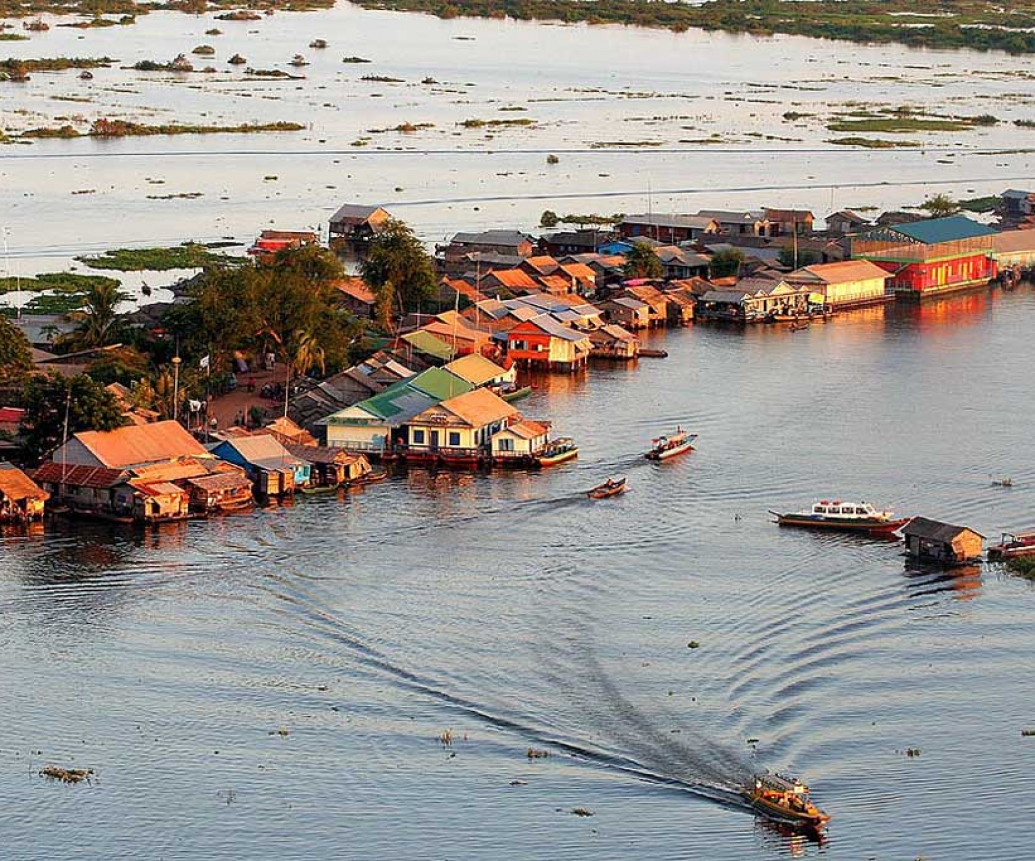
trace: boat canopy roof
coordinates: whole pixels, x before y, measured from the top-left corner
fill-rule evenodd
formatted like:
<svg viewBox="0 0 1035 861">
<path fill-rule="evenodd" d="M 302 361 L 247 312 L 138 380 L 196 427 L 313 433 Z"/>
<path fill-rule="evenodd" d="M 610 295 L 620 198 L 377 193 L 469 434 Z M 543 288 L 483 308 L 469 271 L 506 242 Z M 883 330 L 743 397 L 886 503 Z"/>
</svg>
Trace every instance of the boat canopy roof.
<svg viewBox="0 0 1035 861">
<path fill-rule="evenodd" d="M 756 779 L 765 787 L 779 791 L 797 794 L 805 794 L 809 791 L 807 786 L 800 781 L 775 774 L 762 774 L 756 775 Z"/>
</svg>

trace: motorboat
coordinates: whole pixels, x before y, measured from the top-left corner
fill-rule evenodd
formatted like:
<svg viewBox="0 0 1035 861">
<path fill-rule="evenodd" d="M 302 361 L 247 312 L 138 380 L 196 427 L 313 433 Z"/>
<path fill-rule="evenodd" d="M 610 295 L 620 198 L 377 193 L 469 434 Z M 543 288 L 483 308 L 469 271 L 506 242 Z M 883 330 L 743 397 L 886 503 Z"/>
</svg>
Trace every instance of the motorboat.
<svg viewBox="0 0 1035 861">
<path fill-rule="evenodd" d="M 588 496 L 592 499 L 602 499 L 618 495 L 625 492 L 627 488 L 626 477 L 617 478 L 609 478 L 604 482 L 588 491 Z"/>
<path fill-rule="evenodd" d="M 896 518 L 891 510 L 879 510 L 869 503 L 863 502 L 843 502 L 839 500 L 822 500 L 812 505 L 811 509 L 788 513 L 770 512 L 781 526 L 785 526 L 878 534 L 890 534 L 905 526 L 912 518 Z"/>
<path fill-rule="evenodd" d="M 661 436 L 652 440 L 652 448 L 644 454 L 646 458 L 657 461 L 665 460 L 687 452 L 693 450 L 692 443 L 696 440 L 698 435 L 685 432 L 680 426 L 674 434 Z"/>
<path fill-rule="evenodd" d="M 755 810 L 772 819 L 800 827 L 821 830 L 831 817 L 812 803 L 809 796 L 809 788 L 800 780 L 775 774 L 764 773 L 755 775 L 750 788 L 745 788 L 742 792 L 743 797 Z"/>
</svg>

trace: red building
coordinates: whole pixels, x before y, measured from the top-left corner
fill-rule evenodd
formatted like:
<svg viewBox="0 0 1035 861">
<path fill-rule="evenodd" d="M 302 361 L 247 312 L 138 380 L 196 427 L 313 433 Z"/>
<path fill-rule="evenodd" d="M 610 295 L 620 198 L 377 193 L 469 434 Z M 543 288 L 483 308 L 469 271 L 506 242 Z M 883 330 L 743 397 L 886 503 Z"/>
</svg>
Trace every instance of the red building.
<svg viewBox="0 0 1035 861">
<path fill-rule="evenodd" d="M 996 231 L 961 215 L 876 228 L 851 240 L 851 257 L 871 261 L 892 274 L 891 288 L 900 299 L 916 299 L 988 284 L 996 275 L 992 238 Z"/>
</svg>

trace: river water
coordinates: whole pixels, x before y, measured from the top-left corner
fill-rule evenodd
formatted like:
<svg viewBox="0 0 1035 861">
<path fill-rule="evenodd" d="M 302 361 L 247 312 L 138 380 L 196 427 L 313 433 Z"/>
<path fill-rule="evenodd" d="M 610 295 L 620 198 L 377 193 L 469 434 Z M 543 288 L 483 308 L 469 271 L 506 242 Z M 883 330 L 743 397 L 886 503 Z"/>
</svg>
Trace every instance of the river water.
<svg viewBox="0 0 1035 861">
<path fill-rule="evenodd" d="M 1035 291 L 957 296 L 915 309 L 864 310 L 799 333 L 768 326 L 742 332 L 700 327 L 655 336 L 671 356 L 628 367 L 594 366 L 587 375 L 543 377 L 523 409 L 578 437 L 580 459 L 551 471 L 486 475 L 410 472 L 341 499 L 311 498 L 248 514 L 139 532 L 104 525 L 64 524 L 0 537 L 0 699 L 5 705 L 0 757 L 0 843 L 5 858 L 321 859 L 650 858 L 1022 858 L 1030 852 L 1035 742 L 1020 733 L 1035 724 L 1030 632 L 1035 621 L 1033 585 L 989 565 L 946 574 L 907 571 L 897 543 L 779 530 L 765 513 L 828 496 L 862 499 L 971 526 L 987 535 L 1032 524 L 1031 384 L 1026 375 Z M 759 821 L 729 794 L 756 768 L 802 773 L 833 820 L 823 846 L 779 833 Z M 696 452 L 659 466 L 640 457 L 651 437 L 679 423 L 701 434 Z M 65 787 L 35 775 L 47 763 L 95 769 L 94 783 Z M 583 491 L 612 473 L 627 473 L 632 491 L 617 499 L 591 503 Z"/>
<path fill-rule="evenodd" d="M 1006 55 L 721 34 L 457 19 L 361 10 L 344 3 L 327 12 L 274 15 L 256 22 L 221 22 L 209 14 L 152 13 L 129 27 L 83 30 L 55 27 L 24 42 L 4 42 L 3 55 L 15 57 L 113 57 L 117 62 L 82 82 L 75 71 L 33 74 L 29 83 L 0 85 L 0 126 L 11 132 L 70 124 L 82 132 L 99 116 L 143 122 L 225 125 L 289 120 L 307 126 L 301 133 L 55 140 L 0 146 L 0 197 L 12 273 L 28 275 L 70 266 L 73 256 L 116 246 L 146 246 L 229 237 L 249 244 L 262 228 L 322 229 L 341 202 L 384 203 L 431 244 L 459 231 L 495 227 L 533 229 L 546 208 L 563 213 L 696 211 L 701 208 L 806 207 L 821 217 L 843 207 L 898 208 L 939 192 L 967 198 L 1031 184 L 1035 131 L 1013 121 L 1035 122 L 1029 58 Z M 833 145 L 828 141 L 852 135 L 825 128 L 836 116 L 903 106 L 941 116 L 995 115 L 1002 123 L 961 131 L 855 135 L 914 142 L 913 148 L 870 150 Z M 128 68 L 142 60 L 167 62 L 180 52 L 216 74 L 141 73 Z M 262 80 L 244 74 L 243 67 L 303 74 L 302 80 Z M 465 127 L 463 122 L 524 120 L 533 125 Z M 217 51 L 211 58 L 191 54 L 194 47 L 207 44 Z M 311 63 L 299 71 L 288 64 L 297 52 Z M 235 52 L 247 58 L 247 67 L 227 65 Z M 423 127 L 408 134 L 393 130 L 404 122 Z M 317 37 L 330 42 L 324 51 L 307 47 Z M 372 62 L 346 65 L 341 59 L 359 56 Z"/>
</svg>

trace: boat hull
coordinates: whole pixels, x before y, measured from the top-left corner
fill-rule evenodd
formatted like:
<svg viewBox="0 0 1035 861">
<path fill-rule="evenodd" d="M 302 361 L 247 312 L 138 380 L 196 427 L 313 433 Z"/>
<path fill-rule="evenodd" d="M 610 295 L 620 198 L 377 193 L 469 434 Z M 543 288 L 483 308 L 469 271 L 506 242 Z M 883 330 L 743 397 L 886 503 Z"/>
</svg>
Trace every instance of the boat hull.
<svg viewBox="0 0 1035 861">
<path fill-rule="evenodd" d="M 576 458 L 578 455 L 578 448 L 571 449 L 546 456 L 541 456 L 537 458 L 537 463 L 542 467 L 547 467 L 557 465 Z"/>
<path fill-rule="evenodd" d="M 796 810 L 768 800 L 762 797 L 745 792 L 744 797 L 750 806 L 758 812 L 766 816 L 797 827 L 818 830 L 823 828 L 830 819 L 829 815 L 818 811 L 814 813 Z"/>
<path fill-rule="evenodd" d="M 659 461 L 663 461 L 686 453 L 693 450 L 692 440 L 689 440 L 684 443 L 662 450 L 652 450 L 646 453 L 645 457 L 650 460 Z"/>
<path fill-rule="evenodd" d="M 779 526 L 870 534 L 892 534 L 910 522 L 912 518 L 903 518 L 892 520 L 871 520 L 859 518 L 852 519 L 826 518 L 821 519 L 805 514 L 782 514 L 771 512 L 777 519 Z"/>
</svg>

